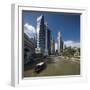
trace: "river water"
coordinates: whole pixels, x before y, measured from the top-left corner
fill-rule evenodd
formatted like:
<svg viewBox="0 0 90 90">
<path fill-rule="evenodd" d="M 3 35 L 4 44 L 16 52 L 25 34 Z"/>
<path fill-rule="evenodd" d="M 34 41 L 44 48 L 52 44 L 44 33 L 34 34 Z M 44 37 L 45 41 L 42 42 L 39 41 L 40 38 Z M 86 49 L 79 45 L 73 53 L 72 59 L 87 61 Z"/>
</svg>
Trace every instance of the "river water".
<svg viewBox="0 0 90 90">
<path fill-rule="evenodd" d="M 80 75 L 80 60 L 74 58 L 72 59 L 66 59 L 62 57 L 58 56 L 50 56 L 52 57 L 48 57 L 47 60 L 47 67 L 39 73 L 35 73 L 34 70 L 35 69 L 29 69 L 24 71 L 24 77 L 33 77 L 48 76 L 57 76 L 72 75 Z"/>
</svg>

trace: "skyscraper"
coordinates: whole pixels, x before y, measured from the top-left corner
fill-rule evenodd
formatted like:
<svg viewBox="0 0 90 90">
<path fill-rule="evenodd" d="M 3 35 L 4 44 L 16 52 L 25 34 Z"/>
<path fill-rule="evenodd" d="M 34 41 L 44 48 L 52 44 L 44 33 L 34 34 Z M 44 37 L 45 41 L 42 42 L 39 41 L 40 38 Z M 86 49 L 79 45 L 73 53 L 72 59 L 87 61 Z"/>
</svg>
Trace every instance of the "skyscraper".
<svg viewBox="0 0 90 90">
<path fill-rule="evenodd" d="M 44 25 L 45 27 L 45 48 L 44 55 L 46 55 L 47 57 L 48 53 L 48 28 L 47 23 L 46 21 Z"/>
<path fill-rule="evenodd" d="M 51 54 L 54 54 L 55 52 L 55 42 L 52 35 L 51 36 Z"/>
<path fill-rule="evenodd" d="M 37 20 L 37 44 L 36 53 L 42 53 L 44 55 L 48 55 L 48 28 L 47 23 L 44 22 L 44 16 L 42 15 L 38 17 Z"/>
<path fill-rule="evenodd" d="M 42 15 L 38 17 L 37 20 L 37 48 L 35 49 L 36 53 L 41 53 L 46 56 L 52 54 L 54 54 L 55 50 L 55 44 L 54 46 L 55 43 L 52 37 L 50 29 L 49 30 L 47 22 L 44 21 L 44 16 Z"/>
<path fill-rule="evenodd" d="M 38 17 L 37 20 L 37 48 L 35 49 L 36 53 L 40 53 L 44 52 L 45 46 L 45 33 L 44 20 L 44 16 L 42 15 Z"/>
<path fill-rule="evenodd" d="M 58 31 L 57 43 L 58 54 L 61 55 L 63 52 L 63 41 L 61 35 L 60 31 L 59 33 Z"/>
<path fill-rule="evenodd" d="M 48 34 L 47 32 L 48 39 L 47 37 L 48 44 L 47 42 L 48 48 L 48 53 L 50 56 L 51 52 L 51 32 L 49 28 L 48 29 Z"/>
</svg>

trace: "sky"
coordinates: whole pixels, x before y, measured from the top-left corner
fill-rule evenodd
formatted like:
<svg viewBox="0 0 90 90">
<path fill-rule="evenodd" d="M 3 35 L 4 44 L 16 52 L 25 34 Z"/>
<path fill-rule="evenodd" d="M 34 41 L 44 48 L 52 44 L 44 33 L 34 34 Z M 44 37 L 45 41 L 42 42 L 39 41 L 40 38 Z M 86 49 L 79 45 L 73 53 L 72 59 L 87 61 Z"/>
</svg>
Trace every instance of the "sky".
<svg viewBox="0 0 90 90">
<path fill-rule="evenodd" d="M 80 45 L 80 15 L 76 14 L 63 13 L 47 12 L 39 12 L 27 11 L 23 11 L 22 15 L 23 19 L 24 31 L 25 32 L 29 35 L 28 36 L 32 37 L 31 36 L 33 37 L 35 34 L 34 34 L 36 29 L 37 23 L 37 17 L 41 16 L 39 15 L 44 15 L 44 19 L 46 23 L 47 21 L 48 27 L 50 30 L 51 30 L 53 38 L 54 38 L 55 42 L 57 42 L 57 33 L 60 32 L 61 32 L 62 38 L 64 42 L 67 46 L 72 46 L 72 47 L 76 46 L 79 47 Z M 34 33 L 31 33 L 32 32 Z"/>
</svg>

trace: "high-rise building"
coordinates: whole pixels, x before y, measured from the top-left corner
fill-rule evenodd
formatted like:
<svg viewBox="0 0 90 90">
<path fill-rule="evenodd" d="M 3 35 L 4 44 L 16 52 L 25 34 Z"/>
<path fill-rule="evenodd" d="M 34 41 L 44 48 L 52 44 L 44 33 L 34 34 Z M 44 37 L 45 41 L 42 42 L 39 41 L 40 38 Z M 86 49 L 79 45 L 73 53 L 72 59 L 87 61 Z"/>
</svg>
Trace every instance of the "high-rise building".
<svg viewBox="0 0 90 90">
<path fill-rule="evenodd" d="M 55 40 L 53 38 L 53 54 L 55 54 Z"/>
<path fill-rule="evenodd" d="M 55 43 L 52 37 L 50 29 L 48 27 L 47 22 L 44 21 L 44 16 L 42 15 L 38 17 L 37 20 L 37 48 L 35 49 L 36 53 L 42 53 L 42 54 L 47 56 L 48 55 L 53 54 L 55 51 Z"/>
<path fill-rule="evenodd" d="M 48 25 L 45 21 L 45 50 L 44 55 L 50 55 L 51 53 L 51 32 L 49 28 L 48 29 Z"/>
<path fill-rule="evenodd" d="M 37 44 L 36 53 L 43 53 L 44 55 L 48 55 L 48 28 L 47 23 L 44 23 L 44 16 L 42 15 L 38 17 L 37 20 Z"/>
<path fill-rule="evenodd" d="M 48 53 L 48 27 L 46 21 L 44 25 L 45 27 L 45 48 L 44 55 L 46 55 L 47 57 Z"/>
<path fill-rule="evenodd" d="M 47 42 L 48 46 L 48 53 L 50 56 L 51 52 L 51 32 L 49 28 L 48 27 L 48 31 L 47 35 L 48 33 L 47 37 L 48 35 L 47 41 L 48 39 L 48 44 Z"/>
<path fill-rule="evenodd" d="M 45 31 L 44 20 L 44 16 L 42 15 L 38 17 L 37 20 L 37 48 L 35 49 L 36 53 L 44 53 L 45 45 Z"/>
<path fill-rule="evenodd" d="M 59 33 L 58 31 L 57 43 L 58 54 L 61 55 L 63 52 L 63 41 L 61 35 L 60 31 Z"/>
<path fill-rule="evenodd" d="M 55 42 L 52 35 L 51 36 L 51 54 L 55 54 Z"/>
</svg>

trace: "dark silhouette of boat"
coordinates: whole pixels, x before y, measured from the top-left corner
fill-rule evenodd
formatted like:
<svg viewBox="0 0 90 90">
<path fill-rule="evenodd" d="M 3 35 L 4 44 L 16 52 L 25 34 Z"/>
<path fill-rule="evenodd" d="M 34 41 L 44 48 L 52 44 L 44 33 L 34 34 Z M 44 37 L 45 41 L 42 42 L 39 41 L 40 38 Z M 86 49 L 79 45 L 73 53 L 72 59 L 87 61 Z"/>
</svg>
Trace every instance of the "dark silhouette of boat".
<svg viewBox="0 0 90 90">
<path fill-rule="evenodd" d="M 36 63 L 35 70 L 34 68 L 35 73 L 39 73 L 45 69 L 46 67 L 46 63 L 45 62 L 41 62 L 37 64 Z"/>
</svg>

